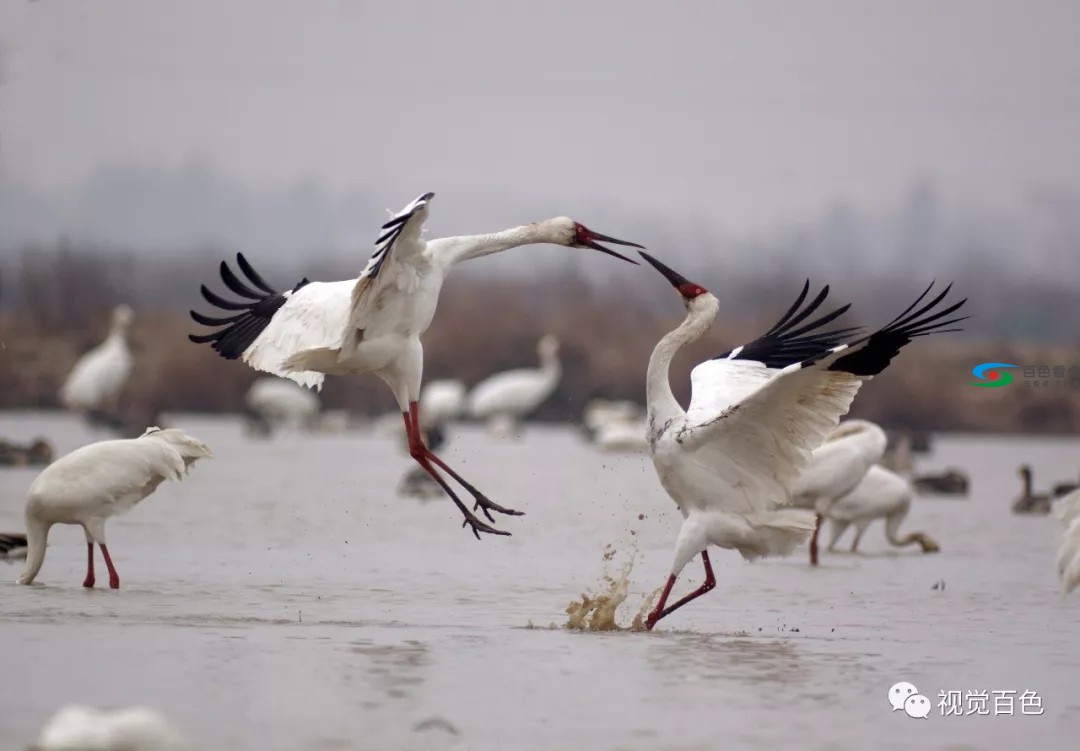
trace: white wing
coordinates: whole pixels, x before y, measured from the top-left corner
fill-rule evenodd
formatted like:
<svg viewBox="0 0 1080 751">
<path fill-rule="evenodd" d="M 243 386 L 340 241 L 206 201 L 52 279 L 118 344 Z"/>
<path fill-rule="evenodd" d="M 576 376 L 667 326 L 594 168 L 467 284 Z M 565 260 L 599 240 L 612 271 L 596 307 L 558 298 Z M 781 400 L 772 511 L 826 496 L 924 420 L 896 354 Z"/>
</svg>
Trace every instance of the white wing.
<svg viewBox="0 0 1080 751">
<path fill-rule="evenodd" d="M 692 398 L 686 414 L 688 424 L 695 425 L 710 420 L 748 396 L 761 387 L 780 372 L 757 361 L 729 359 L 712 359 L 697 365 L 691 372 Z"/>
<path fill-rule="evenodd" d="M 675 437 L 687 450 L 694 453 L 699 464 L 707 462 L 723 475 L 729 485 L 743 489 L 743 508 L 733 509 L 742 513 L 773 509 L 789 500 L 792 486 L 810 461 L 812 453 L 837 425 L 840 417 L 847 412 L 864 378 L 844 372 L 827 370 L 830 358 L 805 367 L 797 364 L 774 373 L 765 383 L 722 411 L 681 427 Z M 714 360 L 711 369 L 736 368 L 729 394 L 747 389 L 746 378 L 750 373 L 745 362 L 734 360 Z"/>
<path fill-rule="evenodd" d="M 208 334 L 189 335 L 190 340 L 197 343 L 208 343 L 225 359 L 241 359 L 254 369 L 289 378 L 304 386 L 320 388 L 325 375 L 311 371 L 285 371 L 284 362 L 299 351 L 337 347 L 347 325 L 351 295 L 355 280 L 326 283 L 302 280 L 292 289 L 280 293 L 273 290 L 251 266 L 242 254 L 237 254 L 236 263 L 247 280 L 241 280 L 224 261 L 220 267 L 221 280 L 241 300 L 226 300 L 202 285 L 201 292 L 206 301 L 224 311 L 241 311 L 230 316 L 214 318 L 190 311 L 195 322 L 218 329 Z"/>
<path fill-rule="evenodd" d="M 243 354 L 243 360 L 255 369 L 291 379 L 304 386 L 321 388 L 325 374 L 312 371 L 289 371 L 284 368 L 285 361 L 291 356 L 301 351 L 338 346 L 347 324 L 351 290 L 356 282 L 349 280 L 329 283 L 311 283 L 292 293 L 288 293 L 288 298 L 253 344 Z"/>
<path fill-rule="evenodd" d="M 407 292 L 415 285 L 416 280 L 409 278 L 399 264 L 402 259 L 415 256 L 423 252 L 425 244 L 420 235 L 428 214 L 428 204 L 435 194 L 428 192 L 415 199 L 383 225 L 376 242 L 374 251 L 352 290 L 352 300 L 347 329 L 343 335 L 351 334 L 355 331 L 366 329 L 369 317 L 377 308 L 378 290 L 390 285 L 396 286 Z"/>
<path fill-rule="evenodd" d="M 745 504 L 787 502 L 797 478 L 812 460 L 811 452 L 823 443 L 847 411 L 862 382 L 885 369 L 896 354 L 914 338 L 934 333 L 962 319 L 941 320 L 960 308 L 966 299 L 937 311 L 933 310 L 947 295 L 952 285 L 920 308 L 916 309 L 932 288 L 932 283 L 906 310 L 877 332 L 853 343 L 829 347 L 827 351 L 774 371 L 766 383 L 747 394 L 752 371 L 731 358 L 712 360 L 710 368 L 740 368 L 729 372 L 739 374 L 722 380 L 721 397 L 715 399 L 714 409 L 735 394 L 745 395 L 716 413 L 702 408 L 678 430 L 676 438 L 690 452 L 708 446 L 713 459 L 724 463 L 727 482 L 744 489 Z M 806 312 L 789 321 L 790 310 L 781 323 L 779 346 L 767 340 L 777 336 L 776 326 L 766 337 L 733 354 L 752 361 L 751 351 L 757 349 L 767 353 L 812 351 L 836 333 L 815 335 L 809 341 L 799 335 L 821 323 L 804 324 L 801 330 L 789 331 L 790 327 L 802 321 Z M 833 320 L 838 311 L 818 320 Z M 825 298 L 821 293 L 812 306 Z M 753 499 L 756 492 L 765 499 Z"/>
<path fill-rule="evenodd" d="M 287 366 L 299 362 L 310 367 L 317 363 L 331 365 L 336 361 L 338 352 L 350 337 L 367 326 L 367 318 L 378 306 L 377 291 L 388 283 L 407 288 L 410 282 L 392 259 L 422 252 L 424 245 L 420 235 L 428 203 L 433 194 L 427 193 L 412 202 L 383 226 L 375 250 L 358 279 L 331 283 L 310 282 L 305 278 L 291 290 L 280 293 L 269 286 L 240 253 L 235 262 L 246 279 L 242 279 L 223 261 L 220 268 L 221 281 L 242 300 L 226 300 L 204 286 L 200 289 L 205 300 L 224 311 L 243 311 L 220 319 L 190 311 L 195 322 L 218 329 L 210 334 L 188 335 L 195 343 L 208 343 L 226 359 L 242 358 L 252 368 L 290 379 L 304 386 L 321 389 L 324 373 Z"/>
</svg>

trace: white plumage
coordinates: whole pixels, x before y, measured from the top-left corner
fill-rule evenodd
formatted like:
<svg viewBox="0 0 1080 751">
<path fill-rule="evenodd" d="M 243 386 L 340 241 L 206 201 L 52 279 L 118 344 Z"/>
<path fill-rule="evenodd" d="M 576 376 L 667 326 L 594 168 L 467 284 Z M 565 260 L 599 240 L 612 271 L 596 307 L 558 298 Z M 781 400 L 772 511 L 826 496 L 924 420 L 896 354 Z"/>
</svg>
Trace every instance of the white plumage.
<svg viewBox="0 0 1080 751">
<path fill-rule="evenodd" d="M 245 402 L 251 410 L 272 424 L 284 424 L 296 427 L 313 425 L 320 413 L 321 407 L 319 396 L 290 380 L 276 377 L 257 378 L 245 396 Z"/>
<path fill-rule="evenodd" d="M 480 532 L 507 534 L 481 521 L 457 497 L 437 470 L 442 470 L 464 487 L 491 522 L 491 511 L 516 515 L 520 513 L 498 505 L 467 483 L 423 443 L 418 404 L 422 377 L 423 351 L 420 338 L 433 319 L 441 287 L 448 271 L 460 262 L 524 245 L 543 243 L 593 249 L 628 260 L 597 242 L 636 245 L 601 235 L 568 218 L 559 217 L 491 234 L 423 240 L 421 234 L 433 193 L 427 193 L 414 200 L 384 224 L 368 262 L 357 279 L 328 283 L 301 281 L 289 291 L 276 293 L 240 254 L 236 262 L 247 281 L 241 280 L 223 261 L 220 271 L 223 282 L 241 301 L 225 300 L 203 286 L 203 298 L 232 315 L 216 319 L 191 311 L 194 321 L 218 329 L 210 334 L 189 336 L 195 343 L 208 343 L 226 359 L 241 359 L 255 369 L 290 378 L 305 386 L 320 388 L 326 374 L 375 374 L 389 386 L 403 415 L 411 456 L 435 479 L 455 503 L 478 538 Z"/>
<path fill-rule="evenodd" d="M 31 751 L 180 751 L 187 747 L 179 733 L 159 711 L 150 708 L 134 707 L 111 711 L 104 711 L 78 705 L 71 705 L 59 711 L 49 720 Z"/>
<path fill-rule="evenodd" d="M 642 418 L 613 418 L 600 424 L 596 431 L 593 439 L 596 446 L 604 451 L 613 452 L 633 453 L 647 451 L 649 447 L 647 434 L 648 430 L 648 422 Z"/>
<path fill-rule="evenodd" d="M 1065 528 L 1058 556 L 1058 567 L 1063 594 L 1067 594 L 1080 585 L 1080 489 L 1072 491 L 1061 497 L 1054 503 L 1053 512 Z"/>
<path fill-rule="evenodd" d="M 79 359 L 60 390 L 60 401 L 67 408 L 73 410 L 97 410 L 106 407 L 115 407 L 133 368 L 133 358 L 127 343 L 126 337 L 133 319 L 133 312 L 128 305 L 119 305 L 113 310 L 110 332 L 104 341 Z"/>
<path fill-rule="evenodd" d="M 206 445 L 178 429 L 161 429 L 151 426 L 140 438 L 103 441 L 81 447 L 55 461 L 36 478 L 29 488 L 25 512 L 28 545 L 27 564 L 17 583 L 31 584 L 43 564 L 49 530 L 55 524 L 77 524 L 84 528 L 88 547 L 88 568 L 84 587 L 94 586 L 93 545 L 98 543 L 109 571 L 111 588 L 119 588 L 119 578 L 108 551 L 105 535 L 105 522 L 109 517 L 124 513 L 152 493 L 165 480 L 181 480 L 195 460 L 213 455 Z"/>
<path fill-rule="evenodd" d="M 559 341 L 554 335 L 546 335 L 538 341 L 537 352 L 541 367 L 515 369 L 495 374 L 477 384 L 469 394 L 469 412 L 473 417 L 483 420 L 492 420 L 498 418 L 513 424 L 530 414 L 552 394 L 557 387 L 562 373 L 559 355 Z"/>
<path fill-rule="evenodd" d="M 894 355 L 914 337 L 929 334 L 956 320 L 939 321 L 964 303 L 929 314 L 949 290 L 914 312 L 929 288 L 904 313 L 872 335 L 847 344 L 838 343 L 854 330 L 819 331 L 847 310 L 848 305 L 805 324 L 827 295 L 827 287 L 801 312 L 810 284 L 776 325 L 757 340 L 698 366 L 692 371 L 692 400 L 685 413 L 674 397 L 669 381 L 670 363 L 681 346 L 699 338 L 709 329 L 719 310 L 718 299 L 645 253 L 640 254 L 677 288 L 689 314 L 680 326 L 662 338 L 651 355 L 647 375 L 649 442 L 660 482 L 684 515 L 670 575 L 654 611 L 647 617 L 647 627 L 716 586 L 707 551 L 709 545 L 735 550 L 746 558 L 790 554 L 816 527 L 813 513 L 787 506 L 798 477 L 810 464 L 812 453 L 836 427 L 841 416 L 847 411 L 862 382 L 885 369 Z M 679 572 L 700 553 L 707 577 L 703 586 L 666 608 L 667 600 Z"/>
<path fill-rule="evenodd" d="M 421 420 L 421 427 L 426 428 L 443 425 L 462 416 L 465 411 L 467 403 L 467 389 L 462 381 L 454 379 L 443 379 L 428 382 L 422 387 L 419 401 Z"/>
<path fill-rule="evenodd" d="M 1067 594 L 1080 585 L 1080 515 L 1073 517 L 1063 536 L 1058 558 L 1058 566 L 1063 594 Z"/>
<path fill-rule="evenodd" d="M 822 518 L 827 515 L 831 504 L 854 490 L 872 467 L 883 459 L 887 444 L 887 435 L 880 427 L 870 421 L 853 419 L 845 421 L 832 431 L 824 443 L 813 451 L 810 465 L 801 474 L 792 489 L 792 506 L 814 510 L 816 516 L 815 529 L 810 542 L 810 564 L 818 565 L 818 536 Z"/>
<path fill-rule="evenodd" d="M 1076 489 L 1062 496 L 1055 501 L 1052 510 L 1054 515 L 1063 525 L 1068 526 L 1073 519 L 1080 517 L 1080 489 Z"/>
<path fill-rule="evenodd" d="M 901 547 L 917 543 L 924 553 L 938 552 L 941 548 L 928 534 L 920 532 L 911 532 L 900 538 L 899 528 L 909 512 L 914 495 L 914 490 L 910 482 L 902 476 L 881 466 L 874 465 L 869 468 L 859 483 L 848 493 L 830 502 L 823 513 L 832 526 L 828 549 L 833 550 L 839 539 L 850 525 L 855 525 L 856 531 L 851 547 L 851 552 L 856 552 L 863 535 L 872 522 L 878 519 L 885 519 L 885 538 L 892 546 Z"/>
<path fill-rule="evenodd" d="M 582 412 L 582 423 L 586 431 L 591 434 L 598 430 L 601 426 L 609 422 L 622 421 L 627 421 L 639 418 L 643 415 L 643 410 L 637 403 L 627 400 L 610 400 L 597 398 L 589 401 Z"/>
</svg>

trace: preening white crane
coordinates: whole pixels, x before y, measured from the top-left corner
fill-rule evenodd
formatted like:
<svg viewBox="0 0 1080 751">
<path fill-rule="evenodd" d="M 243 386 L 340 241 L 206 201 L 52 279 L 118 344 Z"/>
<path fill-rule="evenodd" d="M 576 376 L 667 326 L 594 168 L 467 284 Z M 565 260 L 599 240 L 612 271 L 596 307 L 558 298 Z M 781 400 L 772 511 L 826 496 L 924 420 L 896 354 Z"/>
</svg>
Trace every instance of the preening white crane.
<svg viewBox="0 0 1080 751">
<path fill-rule="evenodd" d="M 914 495 L 914 489 L 908 479 L 879 465 L 872 465 L 855 487 L 848 493 L 830 502 L 823 515 L 829 520 L 831 529 L 828 550 L 833 550 L 837 542 L 850 525 L 855 525 L 856 531 L 851 547 L 851 552 L 856 552 L 865 530 L 877 519 L 885 519 L 885 535 L 888 542 L 896 548 L 918 543 L 923 553 L 940 552 L 940 545 L 925 532 L 912 532 L 900 537 L 899 528 L 909 512 Z"/>
<path fill-rule="evenodd" d="M 819 447 L 813 450 L 810 464 L 799 476 L 792 488 L 792 506 L 815 511 L 815 528 L 810 540 L 809 553 L 811 565 L 818 566 L 818 539 L 821 523 L 833 502 L 853 491 L 865 477 L 870 468 L 884 458 L 888 436 L 879 426 L 869 421 L 854 419 L 841 422 Z"/>
<path fill-rule="evenodd" d="M 411 456 L 432 476 L 458 507 L 478 539 L 479 533 L 508 534 L 480 520 L 463 504 L 437 470 L 442 470 L 469 492 L 490 522 L 494 522 L 491 511 L 512 515 L 522 514 L 493 502 L 457 474 L 423 443 L 418 402 L 422 377 L 423 351 L 420 338 L 432 321 L 442 283 L 452 267 L 461 262 L 524 245 L 546 243 L 578 248 L 589 248 L 632 262 L 599 242 L 642 247 L 600 234 L 564 216 L 489 234 L 424 240 L 420 236 L 433 193 L 424 193 L 384 224 L 368 263 L 357 279 L 326 283 L 303 279 L 290 290 L 277 293 L 239 253 L 236 262 L 248 282 L 241 281 L 224 261 L 219 268 L 223 283 L 242 300 L 228 301 L 203 286 L 201 291 L 208 303 L 235 314 L 216 319 L 191 311 L 194 321 L 218 329 L 210 334 L 189 336 L 194 343 L 208 343 L 225 359 L 241 359 L 253 368 L 290 378 L 308 387 L 320 387 L 325 375 L 374 373 L 391 388 L 404 419 Z"/>
<path fill-rule="evenodd" d="M 79 359 L 60 390 L 60 402 L 70 410 L 91 412 L 99 410 L 116 410 L 120 396 L 133 369 L 133 358 L 127 342 L 127 337 L 134 315 L 130 307 L 122 304 L 114 307 L 109 334 L 104 341 Z"/>
<path fill-rule="evenodd" d="M 562 373 L 559 355 L 559 340 L 549 333 L 540 339 L 536 348 L 541 367 L 515 369 L 494 374 L 474 386 L 469 396 L 469 412 L 473 417 L 511 427 L 542 404 L 554 391 L 558 385 Z"/>
<path fill-rule="evenodd" d="M 827 296 L 828 286 L 800 312 L 810 282 L 780 321 L 757 340 L 696 366 L 691 375 L 693 399 L 685 412 L 674 397 L 669 381 L 670 363 L 680 347 L 701 337 L 710 327 L 719 310 L 718 298 L 645 253 L 640 254 L 677 289 L 688 312 L 682 324 L 661 339 L 650 358 L 647 374 L 647 394 L 650 448 L 661 483 L 685 516 L 676 545 L 673 567 L 655 609 L 645 621 L 650 630 L 660 619 L 716 586 L 707 550 L 709 544 L 739 551 L 745 559 L 789 554 L 814 531 L 814 516 L 810 511 L 782 506 L 790 501 L 792 486 L 810 462 L 812 451 L 822 443 L 848 409 L 862 382 L 885 369 L 900 349 L 916 337 L 938 332 L 962 318 L 941 320 L 961 307 L 965 301 L 934 311 L 950 288 L 916 310 L 931 287 L 892 322 L 872 334 L 841 344 L 854 330 L 819 331 L 846 311 L 846 305 L 809 323 L 803 323 Z M 667 602 L 675 582 L 686 563 L 700 553 L 706 577 L 703 585 L 668 607 Z"/>
<path fill-rule="evenodd" d="M 181 751 L 188 747 L 179 733 L 159 711 L 144 707 L 134 707 L 110 711 L 104 711 L 78 705 L 70 705 L 57 712 L 44 727 L 36 744 L 28 751 Z"/>
<path fill-rule="evenodd" d="M 119 589 L 119 578 L 106 544 L 105 523 L 109 517 L 124 513 L 155 491 L 163 480 L 181 480 L 195 460 L 213 455 L 206 445 L 180 430 L 151 427 L 139 438 L 102 441 L 84 446 L 62 457 L 47 467 L 30 486 L 25 511 L 28 551 L 25 569 L 18 579 L 19 584 L 32 584 L 44 561 L 48 534 L 54 524 L 74 524 L 82 526 L 86 535 L 88 555 L 86 576 L 82 586 L 94 587 L 94 543 L 99 546 L 109 572 L 110 588 Z"/>
</svg>

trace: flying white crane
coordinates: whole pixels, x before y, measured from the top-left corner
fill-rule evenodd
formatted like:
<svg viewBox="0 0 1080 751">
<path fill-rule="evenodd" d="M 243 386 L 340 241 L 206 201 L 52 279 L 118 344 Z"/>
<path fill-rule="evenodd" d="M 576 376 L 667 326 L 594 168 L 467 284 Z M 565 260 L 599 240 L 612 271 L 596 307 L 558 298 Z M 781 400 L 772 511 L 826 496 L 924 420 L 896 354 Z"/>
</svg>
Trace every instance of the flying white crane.
<svg viewBox="0 0 1080 751">
<path fill-rule="evenodd" d="M 81 447 L 52 463 L 35 480 L 29 488 L 25 514 L 28 550 L 25 569 L 18 579 L 19 584 L 32 584 L 45 559 L 47 535 L 54 524 L 74 524 L 82 526 L 86 535 L 88 552 L 87 571 L 83 587 L 94 587 L 94 543 L 99 546 L 109 572 L 110 588 L 119 589 L 119 577 L 110 556 L 105 539 L 105 521 L 110 517 L 124 513 L 155 491 L 163 480 L 181 480 L 195 460 L 213 455 L 206 445 L 180 430 L 151 427 L 139 438 L 102 441 Z"/>
<path fill-rule="evenodd" d="M 650 448 L 661 483 L 684 515 L 670 574 L 657 604 L 645 622 L 651 630 L 657 621 L 716 586 L 707 550 L 710 544 L 739 551 L 745 558 L 790 554 L 814 530 L 814 515 L 806 510 L 781 506 L 790 500 L 792 486 L 811 460 L 811 452 L 822 443 L 848 409 L 862 382 L 885 369 L 899 350 L 915 337 L 930 334 L 962 319 L 939 320 L 956 311 L 964 301 L 933 312 L 950 288 L 913 312 L 931 287 L 893 321 L 871 335 L 840 344 L 853 330 L 818 331 L 844 313 L 849 305 L 804 324 L 828 294 L 828 286 L 800 313 L 810 282 L 780 321 L 757 340 L 695 367 L 691 375 L 693 399 L 685 412 L 674 397 L 669 381 L 670 363 L 680 347 L 701 337 L 710 327 L 720 309 L 717 298 L 645 253 L 640 254 L 676 287 L 688 312 L 682 324 L 661 339 L 650 358 L 647 374 L 647 394 Z M 705 584 L 668 607 L 667 600 L 682 568 L 699 553 L 705 566 Z"/>
<path fill-rule="evenodd" d="M 810 509 L 816 514 L 815 528 L 810 540 L 809 553 L 811 565 L 818 566 L 818 538 L 822 520 L 833 502 L 853 491 L 863 479 L 870 468 L 884 458 L 888 436 L 879 426 L 869 421 L 854 419 L 841 422 L 819 447 L 813 450 L 810 465 L 802 472 L 792 488 L 792 506 Z"/>
<path fill-rule="evenodd" d="M 567 217 L 558 217 L 490 234 L 423 240 L 420 235 L 434 193 L 425 193 L 384 224 L 369 261 L 357 279 L 329 283 L 311 282 L 305 277 L 290 290 L 278 292 L 269 286 L 240 253 L 236 262 L 248 281 L 241 281 L 224 261 L 219 268 L 223 283 L 242 300 L 228 301 L 203 286 L 201 291 L 208 303 L 235 314 L 215 319 L 192 311 L 195 322 L 218 329 L 210 334 L 189 336 L 194 343 L 209 343 L 222 357 L 241 360 L 256 369 L 288 377 L 305 386 L 320 388 L 325 375 L 374 373 L 390 387 L 403 415 L 411 456 L 435 479 L 460 510 L 478 539 L 480 533 L 509 534 L 483 522 L 464 505 L 436 469 L 441 469 L 470 493 L 489 521 L 494 522 L 491 511 L 512 515 L 521 513 L 496 504 L 463 479 L 423 443 L 418 402 L 422 377 L 423 351 L 420 338 L 432 321 L 443 280 L 455 264 L 522 245 L 546 243 L 578 248 L 589 248 L 632 262 L 599 242 L 642 247 L 594 232 Z"/>
<path fill-rule="evenodd" d="M 134 314 L 130 307 L 122 304 L 114 307 L 110 330 L 106 339 L 79 359 L 60 390 L 60 402 L 70 410 L 90 412 L 105 410 L 116 411 L 120 395 L 132 371 L 133 358 L 127 343 L 127 336 Z"/>
<path fill-rule="evenodd" d="M 104 711 L 78 705 L 70 705 L 57 712 L 44 727 L 37 742 L 29 751 L 180 751 L 189 747 L 174 726 L 159 711 L 145 707 L 133 707 L 111 711 Z"/>
<path fill-rule="evenodd" d="M 525 416 L 532 412 L 554 392 L 561 377 L 561 363 L 559 357 L 559 340 L 553 335 L 546 335 L 538 341 L 537 351 L 541 367 L 515 369 L 494 374 L 476 385 L 469 394 L 469 411 L 472 416 L 511 429 Z"/>
<path fill-rule="evenodd" d="M 911 532 L 900 538 L 899 528 L 909 512 L 915 490 L 907 478 L 878 465 L 872 465 L 855 487 L 848 493 L 830 502 L 824 514 L 830 523 L 831 531 L 828 549 L 833 550 L 839 539 L 850 525 L 854 524 L 856 531 L 851 547 L 851 552 L 856 552 L 862 536 L 871 523 L 878 519 L 885 519 L 885 535 L 888 542 L 896 548 L 918 543 L 923 553 L 940 552 L 940 546 L 928 534 L 921 532 Z"/>
</svg>

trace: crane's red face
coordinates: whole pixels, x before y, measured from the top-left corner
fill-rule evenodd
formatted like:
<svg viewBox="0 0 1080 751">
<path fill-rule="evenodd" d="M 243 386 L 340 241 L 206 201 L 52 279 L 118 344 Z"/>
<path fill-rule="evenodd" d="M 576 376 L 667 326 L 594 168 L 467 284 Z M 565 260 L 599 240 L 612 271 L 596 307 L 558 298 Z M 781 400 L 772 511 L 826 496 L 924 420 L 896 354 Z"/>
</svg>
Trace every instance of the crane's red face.
<svg viewBox="0 0 1080 751">
<path fill-rule="evenodd" d="M 646 261 L 660 272 L 676 289 L 684 300 L 688 302 L 699 296 L 707 293 L 707 290 L 699 285 L 688 280 L 684 277 L 646 253 L 639 250 L 639 253 Z"/>
<path fill-rule="evenodd" d="M 575 222 L 573 243 L 573 247 L 585 247 L 600 251 L 636 265 L 637 262 L 613 250 L 600 245 L 598 241 L 606 242 L 618 245 L 640 248 L 645 247 L 636 243 L 621 240 L 592 231 L 583 225 Z"/>
</svg>

